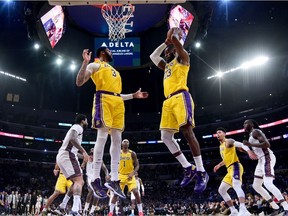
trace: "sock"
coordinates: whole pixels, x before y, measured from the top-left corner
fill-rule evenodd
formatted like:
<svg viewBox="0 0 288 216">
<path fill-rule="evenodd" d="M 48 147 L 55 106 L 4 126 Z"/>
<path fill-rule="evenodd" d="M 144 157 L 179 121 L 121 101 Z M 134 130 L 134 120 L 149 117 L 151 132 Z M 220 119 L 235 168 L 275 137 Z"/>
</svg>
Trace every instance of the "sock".
<svg viewBox="0 0 288 216">
<path fill-rule="evenodd" d="M 73 202 L 72 211 L 74 212 L 78 212 L 79 211 L 79 207 L 81 204 L 81 196 L 79 195 L 73 195 Z"/>
<path fill-rule="evenodd" d="M 95 204 L 94 206 L 93 204 L 90 211 L 90 214 L 94 213 L 94 212 L 96 208 Z"/>
<path fill-rule="evenodd" d="M 89 207 L 89 204 L 91 203 L 86 202 L 84 207 L 84 211 L 88 211 Z"/>
<path fill-rule="evenodd" d="M 198 171 L 204 172 L 205 170 L 203 165 L 202 156 L 200 155 L 192 158 L 194 158 L 194 159 L 197 170 Z"/>
<path fill-rule="evenodd" d="M 43 211 L 44 211 L 48 210 L 44 207 L 42 210 Z"/>
<path fill-rule="evenodd" d="M 183 168 L 186 168 L 192 165 L 187 161 L 187 160 L 183 153 L 181 153 L 181 154 L 176 157 L 175 157 L 181 164 Z"/>
<path fill-rule="evenodd" d="M 115 204 L 111 203 L 110 207 L 109 208 L 109 212 L 112 212 L 113 213 L 115 206 Z"/>
<path fill-rule="evenodd" d="M 131 209 L 131 214 L 135 215 L 134 214 L 134 209 Z"/>
<path fill-rule="evenodd" d="M 142 203 L 138 204 L 137 203 L 138 212 L 143 212 Z"/>
<path fill-rule="evenodd" d="M 60 205 L 59 204 L 60 208 L 65 209 L 69 200 L 70 200 L 70 197 L 66 194 L 64 198 L 63 199 L 62 203 Z"/>
</svg>

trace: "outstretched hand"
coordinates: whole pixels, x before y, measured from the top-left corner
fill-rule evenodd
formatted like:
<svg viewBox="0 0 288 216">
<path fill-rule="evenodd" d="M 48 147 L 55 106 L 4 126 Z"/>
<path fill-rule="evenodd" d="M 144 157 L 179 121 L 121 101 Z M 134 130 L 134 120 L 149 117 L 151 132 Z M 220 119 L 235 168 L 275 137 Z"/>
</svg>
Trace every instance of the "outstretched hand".
<svg viewBox="0 0 288 216">
<path fill-rule="evenodd" d="M 149 95 L 148 92 L 142 92 L 140 87 L 139 90 L 137 92 L 133 93 L 133 98 L 143 99 L 148 98 Z"/>
</svg>

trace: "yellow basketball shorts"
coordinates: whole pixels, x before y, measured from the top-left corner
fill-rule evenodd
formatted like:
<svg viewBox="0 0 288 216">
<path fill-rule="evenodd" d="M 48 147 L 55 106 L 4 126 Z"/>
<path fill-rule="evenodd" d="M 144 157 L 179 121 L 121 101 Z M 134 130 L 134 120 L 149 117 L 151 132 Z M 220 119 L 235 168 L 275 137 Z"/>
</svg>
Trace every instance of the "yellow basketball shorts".
<svg viewBox="0 0 288 216">
<path fill-rule="evenodd" d="M 194 116 L 194 103 L 192 98 L 189 92 L 185 91 L 182 92 L 174 95 L 163 102 L 162 111 L 161 121 L 160 126 L 160 130 L 164 129 L 176 131 L 179 131 L 179 128 L 184 125 L 189 124 L 194 128 L 195 127 Z"/>
<path fill-rule="evenodd" d="M 116 94 L 109 92 L 104 93 L 100 92 L 96 92 L 94 96 L 92 112 L 92 128 L 96 129 L 98 128 L 102 128 L 104 127 L 110 129 L 118 129 L 123 131 L 124 129 L 124 115 L 125 111 L 124 102 L 122 98 L 119 94 Z"/>
<path fill-rule="evenodd" d="M 222 181 L 232 186 L 232 182 L 233 178 L 237 180 L 240 180 L 242 183 L 242 177 L 244 170 L 242 165 L 240 164 L 242 163 L 237 162 L 235 163 L 234 163 L 227 168 L 227 173 L 223 179 Z"/>
<path fill-rule="evenodd" d="M 135 176 L 134 175 L 130 181 L 128 179 L 128 173 L 127 175 L 119 174 L 120 186 L 120 187 L 123 192 L 126 185 L 128 188 L 128 192 L 132 191 L 133 189 L 137 188 L 137 184 Z"/>
<path fill-rule="evenodd" d="M 66 193 L 66 189 L 70 188 L 72 186 L 73 182 L 71 180 L 67 180 L 63 174 L 61 173 L 60 173 L 57 180 L 55 187 L 55 191 L 56 190 L 61 192 L 61 194 L 65 194 Z"/>
</svg>

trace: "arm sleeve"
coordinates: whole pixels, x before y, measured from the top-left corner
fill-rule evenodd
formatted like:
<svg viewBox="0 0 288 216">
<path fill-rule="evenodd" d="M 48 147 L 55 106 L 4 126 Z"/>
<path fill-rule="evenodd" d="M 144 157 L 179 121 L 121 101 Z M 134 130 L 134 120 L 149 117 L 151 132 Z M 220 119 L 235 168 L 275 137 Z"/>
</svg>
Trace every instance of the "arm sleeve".
<svg viewBox="0 0 288 216">
<path fill-rule="evenodd" d="M 142 182 L 141 187 L 142 192 L 144 192 L 144 184 Z"/>
<path fill-rule="evenodd" d="M 120 95 L 125 102 L 125 100 L 129 100 L 133 99 L 133 94 L 120 94 Z"/>
<path fill-rule="evenodd" d="M 250 150 L 250 148 L 242 143 L 237 141 L 235 141 L 234 144 L 235 147 L 239 147 L 245 150 L 246 152 Z"/>
<path fill-rule="evenodd" d="M 100 67 L 100 64 L 98 63 L 93 62 L 93 63 L 88 64 L 87 69 L 86 67 L 86 71 L 87 71 L 91 74 L 94 72 L 98 71 Z"/>
<path fill-rule="evenodd" d="M 167 46 L 165 43 L 163 43 L 159 46 L 158 46 L 150 56 L 150 58 L 155 65 L 158 66 L 159 63 L 161 62 L 162 58 L 160 57 L 162 53 Z"/>
</svg>

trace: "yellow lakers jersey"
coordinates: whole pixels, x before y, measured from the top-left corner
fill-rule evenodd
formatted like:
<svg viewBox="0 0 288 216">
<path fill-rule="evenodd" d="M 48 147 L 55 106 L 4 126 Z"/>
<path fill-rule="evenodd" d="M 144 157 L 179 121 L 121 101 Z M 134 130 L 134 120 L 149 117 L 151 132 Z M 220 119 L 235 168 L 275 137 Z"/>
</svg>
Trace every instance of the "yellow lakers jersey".
<svg viewBox="0 0 288 216">
<path fill-rule="evenodd" d="M 163 84 L 164 86 L 164 93 L 165 97 L 167 97 L 171 94 L 179 90 L 186 90 L 188 91 L 187 83 L 187 79 L 190 66 L 181 64 L 177 61 L 177 58 L 175 58 L 175 59 L 165 65 L 164 76 Z"/>
<path fill-rule="evenodd" d="M 101 61 L 98 59 L 96 59 L 95 62 L 100 64 L 99 70 L 96 72 L 92 73 L 91 78 L 94 83 L 96 87 L 96 91 L 102 90 L 120 94 L 122 90 L 122 82 L 121 77 L 119 72 L 106 62 Z"/>
<path fill-rule="evenodd" d="M 226 167 L 228 167 L 232 164 L 236 162 L 239 162 L 239 159 L 236 152 L 236 148 L 235 146 L 227 148 L 225 144 L 225 140 L 224 142 L 221 142 L 220 147 L 220 154 Z"/>
<path fill-rule="evenodd" d="M 132 151 L 130 150 L 129 149 L 127 153 L 125 153 L 121 150 L 120 158 L 119 171 L 120 174 L 125 174 L 123 175 L 129 174 L 134 171 L 134 166 L 132 156 Z"/>
</svg>

